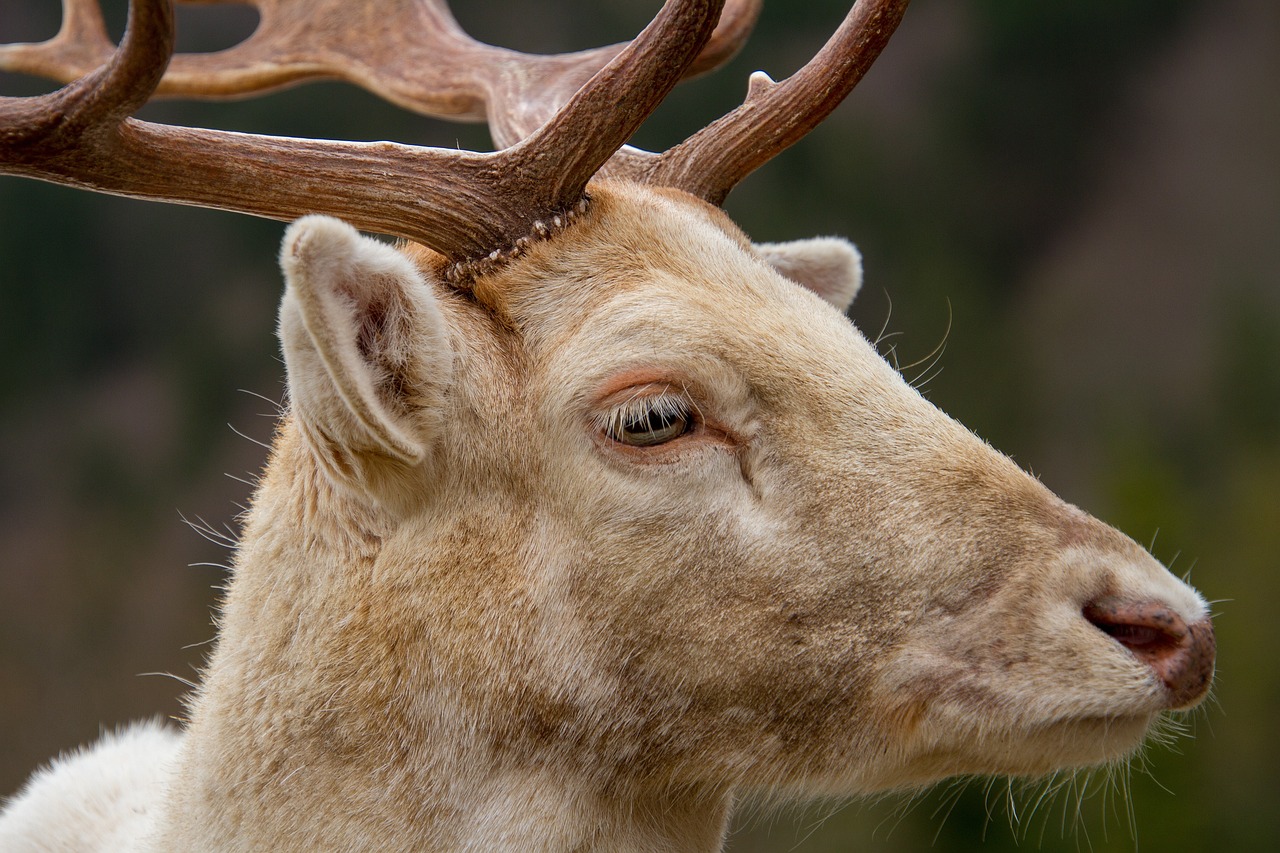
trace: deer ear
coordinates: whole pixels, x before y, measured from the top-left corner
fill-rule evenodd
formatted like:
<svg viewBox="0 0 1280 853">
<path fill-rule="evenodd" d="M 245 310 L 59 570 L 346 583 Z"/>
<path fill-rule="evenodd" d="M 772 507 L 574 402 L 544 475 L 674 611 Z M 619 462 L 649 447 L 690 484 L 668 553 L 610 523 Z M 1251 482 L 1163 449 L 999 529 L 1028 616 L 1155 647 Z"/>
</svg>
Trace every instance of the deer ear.
<svg viewBox="0 0 1280 853">
<path fill-rule="evenodd" d="M 432 293 L 416 266 L 396 248 L 363 236 L 343 222 L 324 216 L 308 216 L 292 224 L 286 232 L 280 258 L 287 285 L 280 312 L 280 335 L 287 369 L 291 407 L 304 433 L 327 469 L 345 479 L 368 480 L 372 469 L 390 463 L 413 467 L 425 460 L 422 413 L 442 391 L 451 373 L 452 353 L 443 317 Z"/>
<path fill-rule="evenodd" d="M 846 311 L 854 299 L 862 283 L 862 266 L 860 253 L 849 241 L 839 238 L 813 238 L 782 243 L 758 244 L 754 247 L 762 258 L 782 275 L 802 285 L 842 311 Z"/>
</svg>

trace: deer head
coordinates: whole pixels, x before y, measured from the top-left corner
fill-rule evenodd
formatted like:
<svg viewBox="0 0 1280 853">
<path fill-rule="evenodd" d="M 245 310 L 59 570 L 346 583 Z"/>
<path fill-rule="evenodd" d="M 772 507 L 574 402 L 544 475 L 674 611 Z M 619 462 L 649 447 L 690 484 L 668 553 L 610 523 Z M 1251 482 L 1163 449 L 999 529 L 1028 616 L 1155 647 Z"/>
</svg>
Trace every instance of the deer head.
<svg viewBox="0 0 1280 853">
<path fill-rule="evenodd" d="M 7 49 L 0 61 L 69 78 L 110 60 L 51 96 L 3 104 L 2 171 L 116 192 L 287 218 L 320 211 L 289 226 L 281 256 L 287 287 L 279 318 L 291 399 L 239 550 L 214 652 L 154 832 L 155 848 L 697 849 L 718 847 L 734 792 L 752 787 L 847 795 L 925 784 L 956 774 L 1038 774 L 1126 757 L 1161 713 L 1196 705 L 1212 680 L 1215 642 L 1204 602 L 1131 540 L 1062 500 L 912 390 L 843 316 L 862 279 L 857 251 L 841 240 L 755 246 L 716 206 L 742 177 L 814 126 L 856 83 L 900 19 L 906 2 L 861 2 L 811 64 L 781 84 L 755 75 L 744 106 L 663 154 L 620 147 L 680 76 L 723 60 L 747 32 L 756 4 L 735 2 L 716 33 L 720 1 L 672 0 L 632 44 L 562 57 L 523 57 L 470 41 L 435 0 L 388 2 L 362 35 L 347 12 L 260 0 L 262 29 L 224 57 L 180 57 L 163 73 L 172 46 L 167 3 L 136 0 L 123 46 L 113 56 L 78 5 L 79 53 L 61 44 Z M 258 137 L 152 126 L 127 117 L 155 91 L 213 97 L 338 74 L 425 113 L 488 117 L 502 150 L 490 154 Z M 394 247 L 358 234 L 355 226 L 412 240 Z"/>
</svg>

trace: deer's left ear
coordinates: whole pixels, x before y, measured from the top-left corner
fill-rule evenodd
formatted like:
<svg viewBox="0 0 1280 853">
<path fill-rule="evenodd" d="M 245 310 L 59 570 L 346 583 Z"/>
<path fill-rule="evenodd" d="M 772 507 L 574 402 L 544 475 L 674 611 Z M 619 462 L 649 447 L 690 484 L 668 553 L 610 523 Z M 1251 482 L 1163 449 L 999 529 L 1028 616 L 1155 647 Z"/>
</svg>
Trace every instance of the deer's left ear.
<svg viewBox="0 0 1280 853">
<path fill-rule="evenodd" d="M 861 257 L 855 246 L 842 238 L 813 238 L 782 243 L 756 244 L 755 248 L 762 258 L 784 276 L 807 288 L 842 311 L 848 310 L 862 283 L 862 268 Z"/>
<path fill-rule="evenodd" d="M 280 258 L 287 284 L 280 315 L 280 334 L 287 368 L 291 406 L 310 445 L 331 475 L 368 486 L 376 470 L 417 466 L 425 459 L 432 412 L 451 376 L 452 350 L 444 320 L 434 295 L 413 262 L 395 248 L 364 236 L 346 224 L 328 217 L 310 216 L 296 221 L 287 231 Z"/>
</svg>

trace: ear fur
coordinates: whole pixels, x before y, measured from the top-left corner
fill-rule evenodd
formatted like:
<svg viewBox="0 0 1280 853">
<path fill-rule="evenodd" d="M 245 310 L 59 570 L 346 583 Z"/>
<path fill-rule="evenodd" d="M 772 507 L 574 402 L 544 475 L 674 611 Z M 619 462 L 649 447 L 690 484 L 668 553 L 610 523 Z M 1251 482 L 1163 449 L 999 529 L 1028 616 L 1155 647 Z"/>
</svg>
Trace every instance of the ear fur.
<svg viewBox="0 0 1280 853">
<path fill-rule="evenodd" d="M 852 243 L 841 238 L 821 237 L 781 243 L 758 244 L 754 247 L 761 257 L 782 275 L 802 285 L 842 311 L 846 311 L 854 299 L 862 283 L 862 266 L 860 253 Z"/>
<path fill-rule="evenodd" d="M 291 404 L 301 426 L 326 468 L 342 477 L 366 480 L 370 463 L 392 461 L 408 467 L 420 464 L 426 456 L 418 410 L 430 405 L 432 393 L 448 384 L 453 355 L 441 311 L 421 274 L 408 258 L 392 247 L 359 234 L 355 229 L 331 217 L 307 216 L 288 227 L 280 256 L 287 285 L 281 308 L 279 330 L 287 369 Z"/>
</svg>

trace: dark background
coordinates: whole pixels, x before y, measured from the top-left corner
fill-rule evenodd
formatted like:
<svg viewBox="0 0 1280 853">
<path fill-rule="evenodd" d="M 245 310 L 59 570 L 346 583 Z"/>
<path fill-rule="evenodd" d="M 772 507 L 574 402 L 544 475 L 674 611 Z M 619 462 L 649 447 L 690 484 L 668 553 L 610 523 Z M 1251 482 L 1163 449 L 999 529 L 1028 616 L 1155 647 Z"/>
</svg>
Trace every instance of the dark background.
<svg viewBox="0 0 1280 853">
<path fill-rule="evenodd" d="M 853 314 L 868 336 L 886 326 L 905 375 L 945 337 L 944 369 L 926 385 L 931 399 L 1040 476 L 1054 490 L 1130 533 L 1214 600 L 1221 660 L 1214 700 L 1185 720 L 1190 736 L 1148 748 L 1129 770 L 1056 780 L 1056 793 L 983 780 L 870 804 L 746 810 L 730 850 L 922 850 L 1269 850 L 1280 833 L 1280 677 L 1271 605 L 1280 599 L 1280 28 L 1275 0 L 917 0 L 885 54 L 848 102 L 810 137 L 747 180 L 729 199 L 728 211 L 758 241 L 841 233 L 860 243 L 868 282 Z M 227 534 L 262 462 L 283 377 L 272 329 L 280 285 L 274 259 L 282 225 L 241 216 L 116 199 L 0 177 L 0 732 L 0 792 L 12 791 L 38 762 L 131 718 L 178 713 L 177 699 L 211 638 L 210 609 L 229 553 L 183 525 L 182 517 Z M 483 127 L 443 124 L 397 111 L 341 84 L 315 84 L 241 104 L 153 104 L 145 115 L 158 120 L 282 134 L 485 147 Z M 772 1 L 749 45 L 726 71 L 682 86 L 638 137 L 641 144 L 662 148 L 735 105 L 756 67 L 782 78 L 807 59 L 845 13 L 842 0 Z M 659 4 L 637 0 L 456 0 L 458 18 L 478 37 L 508 46 L 551 53 L 624 39 L 640 29 Z M 227 47 L 252 30 L 256 13 L 237 6 L 180 9 L 180 45 L 197 51 Z M 0 41 L 41 40 L 56 31 L 59 6 L 50 0 L 4 0 Z M 29 94 L 50 85 L 0 74 L 0 94 Z M 114 34 L 123 30 L 123 1 L 106 4 Z"/>
</svg>

